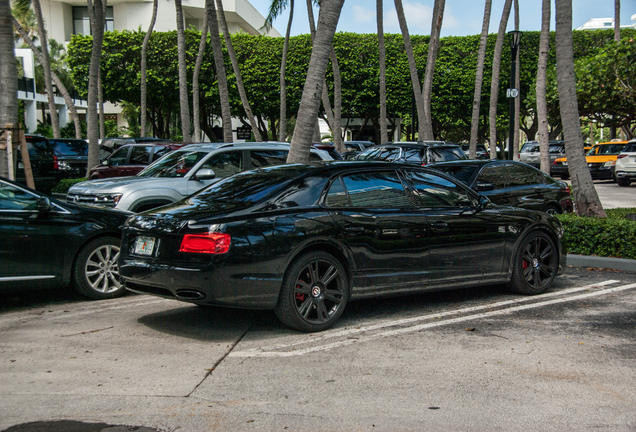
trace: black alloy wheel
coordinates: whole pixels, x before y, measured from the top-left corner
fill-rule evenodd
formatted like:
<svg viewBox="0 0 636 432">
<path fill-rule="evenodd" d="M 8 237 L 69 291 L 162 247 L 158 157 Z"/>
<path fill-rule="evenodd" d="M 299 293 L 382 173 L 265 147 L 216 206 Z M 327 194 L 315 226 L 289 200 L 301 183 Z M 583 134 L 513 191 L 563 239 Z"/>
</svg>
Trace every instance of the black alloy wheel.
<svg viewBox="0 0 636 432">
<path fill-rule="evenodd" d="M 531 295 L 543 293 L 552 285 L 558 270 L 558 261 L 559 263 L 558 251 L 553 240 L 546 234 L 540 231 L 533 231 L 522 240 L 516 253 L 514 258 L 512 278 L 508 285 L 510 289 L 514 292 Z"/>
<path fill-rule="evenodd" d="M 284 278 L 278 303 L 275 309 L 276 316 L 285 324 L 294 329 L 307 332 L 322 331 L 332 326 L 342 314 L 348 299 L 348 280 L 345 270 L 340 262 L 332 255 L 322 251 L 312 251 L 301 255 L 290 264 Z"/>
</svg>

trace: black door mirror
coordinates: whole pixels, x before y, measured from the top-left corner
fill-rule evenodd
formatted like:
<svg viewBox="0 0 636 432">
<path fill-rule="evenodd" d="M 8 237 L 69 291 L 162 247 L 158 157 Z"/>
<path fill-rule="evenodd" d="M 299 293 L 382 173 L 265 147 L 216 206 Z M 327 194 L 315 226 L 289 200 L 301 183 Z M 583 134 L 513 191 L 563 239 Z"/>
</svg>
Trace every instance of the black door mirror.
<svg viewBox="0 0 636 432">
<path fill-rule="evenodd" d="M 43 213 L 47 213 L 51 211 L 51 203 L 49 198 L 47 197 L 39 197 L 37 201 L 38 209 L 39 212 Z"/>
</svg>

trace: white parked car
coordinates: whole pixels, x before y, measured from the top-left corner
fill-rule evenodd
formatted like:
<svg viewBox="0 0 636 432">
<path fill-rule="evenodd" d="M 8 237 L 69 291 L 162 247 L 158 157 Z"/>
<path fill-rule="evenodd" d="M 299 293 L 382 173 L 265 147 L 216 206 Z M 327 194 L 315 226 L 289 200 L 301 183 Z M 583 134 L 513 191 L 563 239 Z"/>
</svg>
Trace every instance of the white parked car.
<svg viewBox="0 0 636 432">
<path fill-rule="evenodd" d="M 192 144 L 169 153 L 147 167 L 135 176 L 91 180 L 72 185 L 67 195 L 67 202 L 107 207 L 134 212 L 141 212 L 178 201 L 223 178 L 242 171 L 286 163 L 290 145 L 286 143 L 218 143 Z M 328 161 L 333 159 L 326 151 L 310 148 L 310 161 Z"/>
<path fill-rule="evenodd" d="M 619 186 L 629 186 L 632 181 L 636 181 L 636 139 L 630 141 L 620 154 L 617 157 L 615 168 L 615 174 L 616 180 Z"/>
</svg>

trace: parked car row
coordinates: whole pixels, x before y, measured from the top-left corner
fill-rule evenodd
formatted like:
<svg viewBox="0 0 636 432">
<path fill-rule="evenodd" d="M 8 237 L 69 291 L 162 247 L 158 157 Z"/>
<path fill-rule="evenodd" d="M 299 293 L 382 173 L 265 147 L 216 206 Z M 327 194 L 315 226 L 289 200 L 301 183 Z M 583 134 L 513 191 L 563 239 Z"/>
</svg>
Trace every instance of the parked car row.
<svg viewBox="0 0 636 432">
<path fill-rule="evenodd" d="M 636 140 L 630 141 L 614 141 L 599 143 L 591 147 L 584 147 L 586 162 L 593 180 L 615 180 L 621 186 L 629 186 L 632 178 L 636 178 L 636 166 L 634 162 L 633 154 L 630 159 L 630 153 L 634 153 L 636 149 Z M 552 175 L 558 176 L 563 180 L 567 180 L 570 176 L 567 159 L 566 157 L 562 157 L 555 160 L 551 168 Z"/>
<path fill-rule="evenodd" d="M 573 211 L 568 186 L 521 162 L 468 160 L 459 145 L 442 142 L 389 143 L 365 149 L 355 161 L 334 161 L 327 151 L 311 147 L 309 164 L 285 164 L 289 151 L 288 143 L 144 144 L 131 144 L 116 150 L 109 159 L 150 164 L 135 176 L 91 180 L 73 185 L 64 204 L 8 180 L 0 179 L 1 251 L 0 286 L 13 288 L 58 286 L 70 283 L 89 298 L 111 298 L 123 294 L 126 289 L 194 303 L 273 310 L 284 324 L 300 331 L 320 331 L 333 325 L 344 311 L 347 301 L 366 297 L 505 282 L 515 292 L 535 294 L 547 291 L 565 264 L 561 224 L 548 213 Z"/>
</svg>

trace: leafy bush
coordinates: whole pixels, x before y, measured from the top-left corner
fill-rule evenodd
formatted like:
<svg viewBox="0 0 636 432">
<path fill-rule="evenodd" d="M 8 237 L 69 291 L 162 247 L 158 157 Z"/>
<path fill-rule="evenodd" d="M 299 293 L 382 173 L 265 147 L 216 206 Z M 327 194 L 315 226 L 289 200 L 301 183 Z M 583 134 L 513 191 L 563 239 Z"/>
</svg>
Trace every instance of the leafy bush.
<svg viewBox="0 0 636 432">
<path fill-rule="evenodd" d="M 69 179 L 64 179 L 59 182 L 52 190 L 52 192 L 59 193 L 67 193 L 71 186 L 72 186 L 77 183 L 88 180 L 84 176 L 83 178 Z"/>
<path fill-rule="evenodd" d="M 636 214 L 636 208 L 607 209 L 608 218 L 598 218 L 580 217 L 574 214 L 557 215 L 564 227 L 564 233 L 563 242 L 568 252 L 574 254 L 632 259 L 636 259 L 636 222 L 625 217 L 629 214 Z"/>
</svg>

